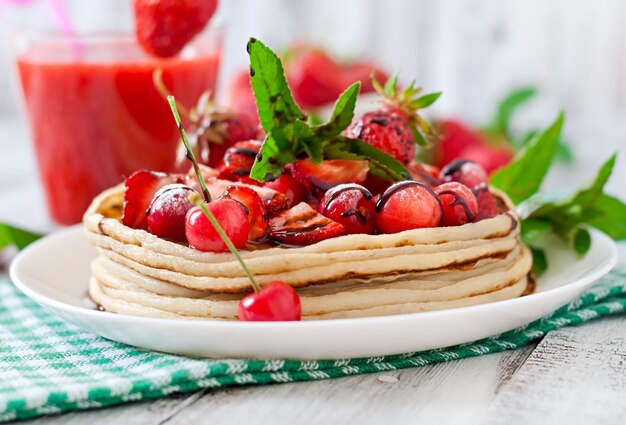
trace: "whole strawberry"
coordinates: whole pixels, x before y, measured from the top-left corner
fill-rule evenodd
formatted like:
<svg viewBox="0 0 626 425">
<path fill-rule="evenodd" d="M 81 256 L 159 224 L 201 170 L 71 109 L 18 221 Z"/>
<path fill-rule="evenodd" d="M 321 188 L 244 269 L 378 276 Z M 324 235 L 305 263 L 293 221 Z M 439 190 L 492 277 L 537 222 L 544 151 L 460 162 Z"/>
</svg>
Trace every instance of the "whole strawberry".
<svg viewBox="0 0 626 425">
<path fill-rule="evenodd" d="M 203 30 L 214 13 L 217 7 L 217 0 L 134 0 L 135 30 L 138 41 L 145 50 L 152 54 L 163 57 L 173 56 L 182 50 L 187 43 Z"/>
<path fill-rule="evenodd" d="M 432 135 L 431 127 L 416 111 L 429 106 L 437 100 L 441 93 L 432 93 L 417 97 L 423 89 L 414 87 L 414 81 L 407 89 L 399 90 L 397 86 L 397 76 L 393 76 L 383 87 L 373 78 L 372 83 L 377 92 L 384 97 L 384 106 L 379 110 L 366 113 L 352 123 L 346 131 L 346 136 L 361 139 L 392 156 L 404 164 L 408 164 L 414 159 L 416 151 L 416 143 L 422 146 L 427 146 L 426 137 Z"/>
</svg>

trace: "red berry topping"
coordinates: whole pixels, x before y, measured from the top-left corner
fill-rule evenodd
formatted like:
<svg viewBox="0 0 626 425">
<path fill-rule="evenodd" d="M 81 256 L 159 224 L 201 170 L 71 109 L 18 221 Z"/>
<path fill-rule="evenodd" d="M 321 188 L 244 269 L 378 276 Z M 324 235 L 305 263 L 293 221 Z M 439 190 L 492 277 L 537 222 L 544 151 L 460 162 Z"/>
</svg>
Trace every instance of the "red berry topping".
<svg viewBox="0 0 626 425">
<path fill-rule="evenodd" d="M 227 151 L 240 142 L 245 142 L 255 138 L 257 134 L 257 122 L 247 114 L 230 112 L 222 114 L 218 113 L 213 114 L 209 113 L 200 121 L 197 133 L 199 141 L 204 141 L 207 145 L 209 155 L 208 159 L 201 155 L 202 162 L 212 167 L 218 166 L 222 162 Z"/>
<path fill-rule="evenodd" d="M 232 185 L 227 187 L 225 192 L 221 195 L 220 199 L 233 199 L 242 203 L 248 210 L 248 219 L 250 226 L 248 240 L 257 241 L 265 237 L 268 229 L 268 219 L 266 211 L 261 198 L 256 191 L 249 187 L 240 185 Z"/>
<path fill-rule="evenodd" d="M 287 204 L 287 208 L 290 208 L 307 199 L 308 195 L 307 188 L 289 174 L 283 173 L 279 178 L 271 182 L 265 184 L 265 186 L 283 194 L 286 196 Z"/>
<path fill-rule="evenodd" d="M 381 110 L 367 113 L 353 123 L 346 131 L 346 136 L 354 138 L 361 139 L 405 164 L 413 160 L 416 151 L 415 142 L 413 137 L 411 128 L 406 117 L 392 110 Z"/>
<path fill-rule="evenodd" d="M 134 0 L 135 28 L 137 39 L 144 49 L 153 54 L 164 57 L 172 56 L 176 54 L 194 37 L 203 30 L 214 13 L 217 6 L 217 0 Z"/>
<path fill-rule="evenodd" d="M 478 207 L 476 199 L 471 190 L 466 186 L 457 182 L 449 182 L 436 187 L 434 192 L 438 195 L 442 205 L 443 213 L 442 226 L 456 226 L 477 221 Z"/>
<path fill-rule="evenodd" d="M 189 195 L 195 192 L 191 187 L 181 184 L 171 184 L 163 187 L 156 193 L 147 212 L 147 220 L 148 230 L 153 234 L 159 237 L 179 241 L 184 241 L 186 237 L 185 232 L 185 221 L 187 212 L 194 206 L 189 200 Z"/>
<path fill-rule="evenodd" d="M 484 184 L 478 186 L 473 189 L 473 193 L 477 201 L 478 210 L 477 221 L 490 218 L 497 216 L 500 212 L 495 200 L 489 189 L 488 185 Z"/>
<path fill-rule="evenodd" d="M 433 190 L 424 184 L 414 181 L 400 181 L 389 187 L 376 203 L 376 223 L 379 231 L 386 234 L 402 232 L 402 231 L 420 228 L 436 227 L 440 224 L 443 213 L 441 202 Z"/>
<path fill-rule="evenodd" d="M 407 167 L 413 179 L 420 182 L 425 184 L 431 187 L 435 187 L 442 183 L 439 178 L 440 170 L 436 167 L 432 166 L 428 164 L 417 162 L 411 162 Z"/>
<path fill-rule="evenodd" d="M 287 284 L 281 281 L 273 281 L 261 287 L 260 291 L 251 294 L 242 299 L 239 304 L 238 313 L 239 320 L 244 321 L 297 321 L 301 320 L 302 313 L 300 300 L 295 290 Z"/>
<path fill-rule="evenodd" d="M 319 213 L 306 203 L 303 202 L 290 209 L 282 212 L 270 219 L 269 226 L 270 226 L 269 237 L 278 242 L 289 245 L 307 245 L 316 243 L 322 240 L 342 235 L 345 231 L 344 227 L 340 224 L 326 217 Z"/>
<path fill-rule="evenodd" d="M 220 168 L 220 178 L 235 181 L 248 177 L 254 163 L 255 159 L 261 148 L 262 142 L 254 140 L 249 140 L 236 143 L 233 146 L 226 150 L 223 160 L 223 164 Z M 245 183 L 250 183 L 247 179 Z"/>
<path fill-rule="evenodd" d="M 480 165 L 472 161 L 466 160 L 456 160 L 445 166 L 441 171 L 440 177 L 442 182 L 452 182 L 452 181 L 461 183 L 470 188 L 473 188 L 487 183 L 487 175 Z"/>
<path fill-rule="evenodd" d="M 323 215 L 344 226 L 346 234 L 373 234 L 376 228 L 375 209 L 375 202 L 372 195 L 365 187 L 355 184 L 343 184 L 328 190 L 322 199 L 320 205 L 320 209 Z"/>
<path fill-rule="evenodd" d="M 148 225 L 146 212 L 151 203 L 154 196 L 159 189 L 169 184 L 183 182 L 183 178 L 178 175 L 170 175 L 163 173 L 148 171 L 138 171 L 129 176 L 125 181 L 125 186 L 122 219 L 122 223 L 129 227 L 137 229 L 146 229 Z"/>
<path fill-rule="evenodd" d="M 240 202 L 229 199 L 222 199 L 211 202 L 205 205 L 214 216 L 236 248 L 240 249 L 244 248 L 247 242 L 250 227 L 245 207 Z M 201 208 L 196 206 L 187 213 L 185 231 L 188 243 L 192 247 L 201 251 L 208 252 L 225 252 L 229 250 L 210 221 L 205 215 Z"/>
<path fill-rule="evenodd" d="M 324 160 L 319 166 L 308 159 L 302 159 L 296 161 L 293 165 L 292 173 L 294 178 L 306 184 L 306 181 L 325 191 L 337 185 L 347 183 L 355 183 L 360 184 L 364 183 L 367 177 L 369 169 L 368 161 L 364 160 Z"/>
</svg>

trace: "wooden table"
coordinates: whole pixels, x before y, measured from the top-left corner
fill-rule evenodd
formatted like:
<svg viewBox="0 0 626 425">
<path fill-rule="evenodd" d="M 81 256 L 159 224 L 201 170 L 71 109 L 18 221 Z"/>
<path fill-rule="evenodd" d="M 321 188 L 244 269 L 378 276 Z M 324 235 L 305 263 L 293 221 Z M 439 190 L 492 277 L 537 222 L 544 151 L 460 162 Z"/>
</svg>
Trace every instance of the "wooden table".
<svg viewBox="0 0 626 425">
<path fill-rule="evenodd" d="M 393 424 L 397 423 L 450 424 L 538 424 L 557 423 L 580 424 L 623 424 L 626 420 L 626 317 L 619 316 L 600 320 L 578 327 L 560 329 L 550 333 L 538 343 L 518 350 L 419 368 L 325 381 L 236 388 L 200 392 L 102 410 L 75 413 L 29 421 L 23 424 L 95 425 L 126 424 L 179 424 L 222 423 L 251 425 L 270 423 L 274 425 L 320 423 Z M 37 183 L 35 169 L 22 127 L 13 121 L 0 121 L 0 220 L 45 230 L 52 228 L 45 216 L 41 191 Z M 626 246 L 621 246 L 621 254 L 626 254 Z"/>
</svg>

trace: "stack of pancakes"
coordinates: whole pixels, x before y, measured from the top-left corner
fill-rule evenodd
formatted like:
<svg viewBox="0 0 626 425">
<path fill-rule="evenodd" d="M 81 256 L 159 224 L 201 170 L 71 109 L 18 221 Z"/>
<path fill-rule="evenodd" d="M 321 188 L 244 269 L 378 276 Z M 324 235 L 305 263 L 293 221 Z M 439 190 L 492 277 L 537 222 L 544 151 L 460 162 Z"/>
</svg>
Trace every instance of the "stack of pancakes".
<svg viewBox="0 0 626 425">
<path fill-rule="evenodd" d="M 330 239 L 304 247 L 250 246 L 240 253 L 260 285 L 280 279 L 295 288 L 301 299 L 303 320 L 361 317 L 419 312 L 466 306 L 519 297 L 532 287 L 528 276 L 532 263 L 530 252 L 519 240 L 519 221 L 506 194 L 491 190 L 501 207 L 499 216 L 462 226 L 419 229 L 388 235 L 349 235 Z M 204 253 L 184 245 L 161 239 L 145 231 L 127 228 L 119 221 L 123 200 L 123 187 L 117 186 L 96 197 L 83 220 L 89 240 L 97 247 L 99 255 L 93 262 L 89 293 L 92 299 L 106 311 L 150 317 L 237 320 L 238 301 L 253 290 L 240 265 L 230 253 Z"/>
</svg>

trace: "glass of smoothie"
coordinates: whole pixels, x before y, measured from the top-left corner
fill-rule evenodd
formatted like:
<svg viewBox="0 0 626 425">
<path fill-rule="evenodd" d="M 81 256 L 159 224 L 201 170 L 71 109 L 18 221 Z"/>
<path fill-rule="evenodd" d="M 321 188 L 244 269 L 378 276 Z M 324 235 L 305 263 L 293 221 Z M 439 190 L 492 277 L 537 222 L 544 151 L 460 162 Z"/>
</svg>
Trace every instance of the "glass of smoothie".
<svg viewBox="0 0 626 425">
<path fill-rule="evenodd" d="M 21 84 L 24 105 L 47 203 L 51 217 L 58 223 L 67 225 L 79 222 L 93 197 L 106 188 L 121 182 L 127 176 L 139 169 L 174 171 L 179 135 L 167 103 L 153 83 L 153 71 L 162 69 L 162 81 L 179 102 L 190 107 L 194 106 L 203 92 L 209 90 L 214 93 L 222 49 L 222 29 L 216 26 L 207 30 L 175 57 L 162 59 L 148 55 L 137 45 L 133 34 L 101 33 L 74 36 L 40 33 L 14 35 L 14 42 L 17 70 Z"/>
</svg>

